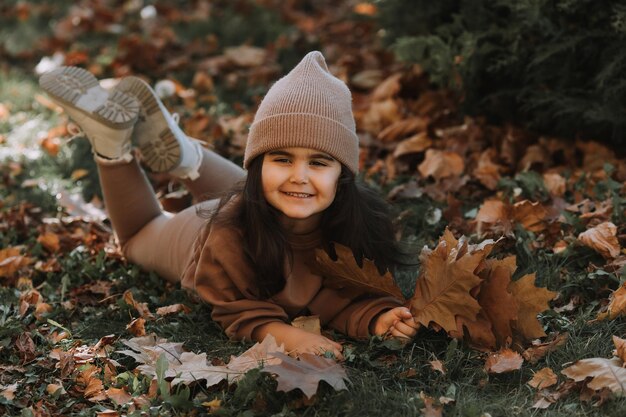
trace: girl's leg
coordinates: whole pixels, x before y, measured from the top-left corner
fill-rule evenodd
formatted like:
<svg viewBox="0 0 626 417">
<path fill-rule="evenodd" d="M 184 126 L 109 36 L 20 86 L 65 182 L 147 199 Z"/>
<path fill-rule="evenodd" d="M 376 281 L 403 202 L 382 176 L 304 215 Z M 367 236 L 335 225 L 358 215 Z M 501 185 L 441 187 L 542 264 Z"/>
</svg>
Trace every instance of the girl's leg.
<svg viewBox="0 0 626 417">
<path fill-rule="evenodd" d="M 190 191 L 195 201 L 205 198 L 215 198 L 220 194 L 230 189 L 237 183 L 245 179 L 247 173 L 243 169 L 235 164 L 231 161 L 205 148 L 202 148 L 202 161 L 199 170 L 199 175 L 195 180 L 187 179 L 181 179 L 186 188 Z"/>
<path fill-rule="evenodd" d="M 124 255 L 131 261 L 146 270 L 155 272 L 169 281 L 178 282 L 192 254 L 192 244 L 206 221 L 196 214 L 196 205 L 174 215 L 163 213 L 151 186 L 135 159 L 128 163 L 103 164 L 98 162 L 98 168 L 104 199 L 108 214 L 118 238 Z M 202 202 L 203 208 L 212 208 L 217 201 Z"/>
</svg>

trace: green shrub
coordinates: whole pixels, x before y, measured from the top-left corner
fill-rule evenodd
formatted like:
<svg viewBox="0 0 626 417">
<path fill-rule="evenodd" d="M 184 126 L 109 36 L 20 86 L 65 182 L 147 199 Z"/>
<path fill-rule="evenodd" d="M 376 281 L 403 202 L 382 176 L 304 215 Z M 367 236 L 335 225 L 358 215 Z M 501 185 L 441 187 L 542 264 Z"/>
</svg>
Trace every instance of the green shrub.
<svg viewBox="0 0 626 417">
<path fill-rule="evenodd" d="M 569 137 L 579 136 L 621 143 L 626 132 L 626 80 L 623 76 L 626 66 L 626 4 L 619 0 L 446 0 L 439 1 L 414 0 L 378 0 L 380 20 L 386 39 L 401 60 L 418 63 L 424 67 L 434 83 L 455 88 L 463 98 L 464 110 L 469 114 L 486 114 L 496 121 L 512 121 L 543 132 Z"/>
</svg>

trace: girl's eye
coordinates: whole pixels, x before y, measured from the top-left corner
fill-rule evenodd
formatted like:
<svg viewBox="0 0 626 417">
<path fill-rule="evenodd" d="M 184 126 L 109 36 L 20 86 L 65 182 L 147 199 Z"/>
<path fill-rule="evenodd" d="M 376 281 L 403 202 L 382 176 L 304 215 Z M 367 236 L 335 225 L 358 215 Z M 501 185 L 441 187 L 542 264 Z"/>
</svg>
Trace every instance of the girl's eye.
<svg viewBox="0 0 626 417">
<path fill-rule="evenodd" d="M 317 160 L 313 160 L 312 162 L 311 160 L 311 165 L 318 166 L 327 166 L 327 164 L 325 162 Z"/>
<path fill-rule="evenodd" d="M 289 159 L 285 158 L 278 158 L 274 159 L 275 162 L 282 163 L 288 163 L 289 161 Z"/>
</svg>

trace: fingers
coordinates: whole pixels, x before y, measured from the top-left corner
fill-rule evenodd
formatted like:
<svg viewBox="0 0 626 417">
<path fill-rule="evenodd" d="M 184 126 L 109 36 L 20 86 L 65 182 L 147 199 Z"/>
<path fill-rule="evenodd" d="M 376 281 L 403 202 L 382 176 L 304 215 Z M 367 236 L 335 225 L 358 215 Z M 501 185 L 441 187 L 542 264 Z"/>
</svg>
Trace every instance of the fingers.
<svg viewBox="0 0 626 417">
<path fill-rule="evenodd" d="M 405 337 L 414 337 L 417 332 L 417 328 L 410 325 L 405 322 L 401 321 L 397 321 L 399 322 L 395 323 L 391 330 L 391 335 L 395 335 L 394 331 L 399 334 L 403 335 Z"/>
</svg>

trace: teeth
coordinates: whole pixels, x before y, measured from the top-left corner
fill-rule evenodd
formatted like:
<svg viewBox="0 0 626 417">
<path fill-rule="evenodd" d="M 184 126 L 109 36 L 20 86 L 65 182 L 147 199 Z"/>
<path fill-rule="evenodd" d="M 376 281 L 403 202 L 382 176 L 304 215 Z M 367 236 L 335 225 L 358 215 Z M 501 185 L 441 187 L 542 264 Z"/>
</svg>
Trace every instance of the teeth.
<svg viewBox="0 0 626 417">
<path fill-rule="evenodd" d="M 304 198 L 309 197 L 312 195 L 304 193 L 299 193 L 285 192 L 287 195 L 296 197 L 300 198 Z"/>
</svg>

